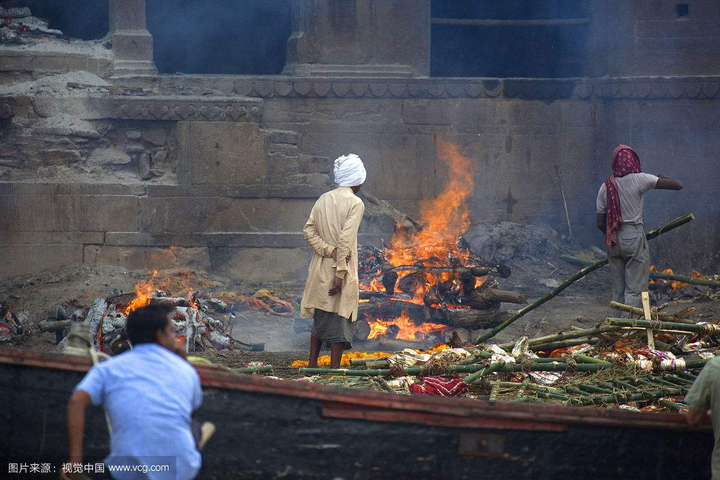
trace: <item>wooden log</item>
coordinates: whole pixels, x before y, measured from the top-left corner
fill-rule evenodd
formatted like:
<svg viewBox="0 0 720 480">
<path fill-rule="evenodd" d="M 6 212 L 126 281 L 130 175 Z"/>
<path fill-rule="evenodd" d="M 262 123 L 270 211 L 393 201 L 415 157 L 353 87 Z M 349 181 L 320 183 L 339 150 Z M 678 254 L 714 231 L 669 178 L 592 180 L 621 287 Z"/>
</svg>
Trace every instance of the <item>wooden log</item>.
<svg viewBox="0 0 720 480">
<path fill-rule="evenodd" d="M 72 320 L 65 320 L 55 321 L 49 320 L 51 321 L 43 321 L 39 322 L 38 326 L 41 332 L 54 332 L 62 330 L 70 327 L 74 323 L 78 323 Z"/>
<path fill-rule="evenodd" d="M 379 298 L 375 297 L 366 302 L 360 303 L 359 308 L 359 318 L 363 318 L 366 314 L 371 316 L 373 319 L 378 318 L 385 319 L 396 318 L 402 315 L 405 310 L 412 319 L 425 319 L 425 306 L 407 301 L 393 299 L 391 298 Z"/>
<path fill-rule="evenodd" d="M 499 307 L 496 306 L 485 310 L 465 309 L 444 309 L 436 314 L 434 312 L 432 322 L 436 318 L 439 323 L 445 323 L 450 326 L 461 328 L 490 328 L 500 323 L 509 315 L 504 312 L 500 314 Z"/>
<path fill-rule="evenodd" d="M 505 303 L 522 304 L 527 303 L 527 298 L 525 295 L 509 291 L 491 288 L 484 288 L 481 286 L 470 293 L 464 303 L 474 308 L 479 309 L 490 308 L 500 303 Z"/>
<path fill-rule="evenodd" d="M 355 326 L 354 337 L 359 340 L 366 340 L 369 335 L 371 330 L 368 321 L 364 319 L 360 319 L 355 322 Z"/>
<path fill-rule="evenodd" d="M 556 296 L 575 282 L 595 270 L 602 267 L 608 263 L 607 258 L 581 270 L 566 280 L 559 286 L 544 296 L 524 308 L 519 310 L 511 317 L 501 324 L 480 336 L 475 343 L 479 344 L 493 337 L 523 316 Z M 693 220 L 695 215 L 689 214 L 673 220 L 667 224 L 646 234 L 646 239 L 650 240 L 662 234 L 672 230 Z"/>
</svg>

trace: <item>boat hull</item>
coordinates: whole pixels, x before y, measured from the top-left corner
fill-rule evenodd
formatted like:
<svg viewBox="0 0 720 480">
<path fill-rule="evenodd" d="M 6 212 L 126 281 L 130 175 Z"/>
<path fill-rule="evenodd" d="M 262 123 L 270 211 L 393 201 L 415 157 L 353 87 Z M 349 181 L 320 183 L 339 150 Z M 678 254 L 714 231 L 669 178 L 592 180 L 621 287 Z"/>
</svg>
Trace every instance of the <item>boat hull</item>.
<svg viewBox="0 0 720 480">
<path fill-rule="evenodd" d="M 205 398 L 198 419 L 215 423 L 219 429 L 203 452 L 203 466 L 198 479 L 290 478 L 326 478 L 363 479 L 383 478 L 554 479 L 648 479 L 709 478 L 713 436 L 708 425 L 692 430 L 685 427 L 681 414 L 641 413 L 593 408 L 483 402 L 475 400 L 405 396 L 238 375 L 216 369 L 199 367 Z M 3 409 L 0 432 L 4 462 L 61 463 L 67 460 L 66 404 L 72 390 L 91 365 L 83 358 L 0 348 L 0 399 Z M 85 451 L 88 459 L 102 459 L 108 452 L 108 437 L 102 411 L 92 407 L 86 425 Z"/>
</svg>

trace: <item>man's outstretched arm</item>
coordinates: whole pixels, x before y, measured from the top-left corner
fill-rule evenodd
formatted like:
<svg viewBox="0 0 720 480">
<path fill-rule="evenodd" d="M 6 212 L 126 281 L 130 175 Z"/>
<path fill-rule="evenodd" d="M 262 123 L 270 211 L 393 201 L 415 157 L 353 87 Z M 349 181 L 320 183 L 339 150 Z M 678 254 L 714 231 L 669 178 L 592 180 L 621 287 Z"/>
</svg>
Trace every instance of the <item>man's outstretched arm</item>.
<svg viewBox="0 0 720 480">
<path fill-rule="evenodd" d="M 684 187 L 679 180 L 663 175 L 658 175 L 659 178 L 655 187 L 655 189 L 680 190 Z"/>
</svg>

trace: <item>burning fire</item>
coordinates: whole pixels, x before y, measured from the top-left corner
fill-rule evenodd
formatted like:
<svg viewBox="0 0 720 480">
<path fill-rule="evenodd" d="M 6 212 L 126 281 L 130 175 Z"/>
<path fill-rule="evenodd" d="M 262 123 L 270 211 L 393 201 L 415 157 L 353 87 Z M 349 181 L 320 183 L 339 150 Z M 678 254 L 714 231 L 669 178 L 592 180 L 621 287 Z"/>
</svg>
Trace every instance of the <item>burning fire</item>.
<svg viewBox="0 0 720 480">
<path fill-rule="evenodd" d="M 154 269 L 151 278 L 148 282 L 140 280 L 135 286 L 135 291 L 136 297 L 128 304 L 123 313 L 128 316 L 133 311 L 149 304 L 151 295 L 156 289 L 153 285 L 152 280 L 156 278 L 158 271 Z"/>
<path fill-rule="evenodd" d="M 451 143 L 437 138 L 438 158 L 450 168 L 449 181 L 440 195 L 432 200 L 422 202 L 420 206 L 420 221 L 425 227 L 421 231 L 409 236 L 403 231 L 399 231 L 393 236 L 391 249 L 386 250 L 386 257 L 391 265 L 398 266 L 421 263 L 426 266 L 447 266 L 449 254 L 465 260 L 468 255 L 461 251 L 457 244 L 460 235 L 466 231 L 470 224 L 467 201 L 474 189 L 474 178 L 475 168 L 472 160 L 461 153 L 459 148 Z"/>
<path fill-rule="evenodd" d="M 390 320 L 368 320 L 370 327 L 370 333 L 367 339 L 372 339 L 385 335 L 390 326 L 396 325 L 399 329 L 396 339 L 409 340 L 409 341 L 424 340 L 426 335 L 437 334 L 441 334 L 447 328 L 447 325 L 426 322 L 418 326 L 409 316 L 407 311 L 403 311 L 400 317 Z"/>
</svg>

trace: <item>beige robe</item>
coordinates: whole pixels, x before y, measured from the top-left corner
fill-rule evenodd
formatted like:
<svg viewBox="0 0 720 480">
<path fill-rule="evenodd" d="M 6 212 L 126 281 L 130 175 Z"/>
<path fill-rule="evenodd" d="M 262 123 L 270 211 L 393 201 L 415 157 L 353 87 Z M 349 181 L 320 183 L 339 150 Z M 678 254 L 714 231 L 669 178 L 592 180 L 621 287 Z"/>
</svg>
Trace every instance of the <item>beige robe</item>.
<svg viewBox="0 0 720 480">
<path fill-rule="evenodd" d="M 308 277 L 301 304 L 301 317 L 305 318 L 312 317 L 317 309 L 336 313 L 353 321 L 357 320 L 359 294 L 358 271 L 357 235 L 365 208 L 361 199 L 355 195 L 349 187 L 341 187 L 324 194 L 318 199 L 303 230 L 304 236 L 315 252 L 311 260 Z M 343 279 L 341 293 L 329 297 L 328 292 L 336 276 Z M 330 257 L 337 246 L 337 262 Z"/>
</svg>

